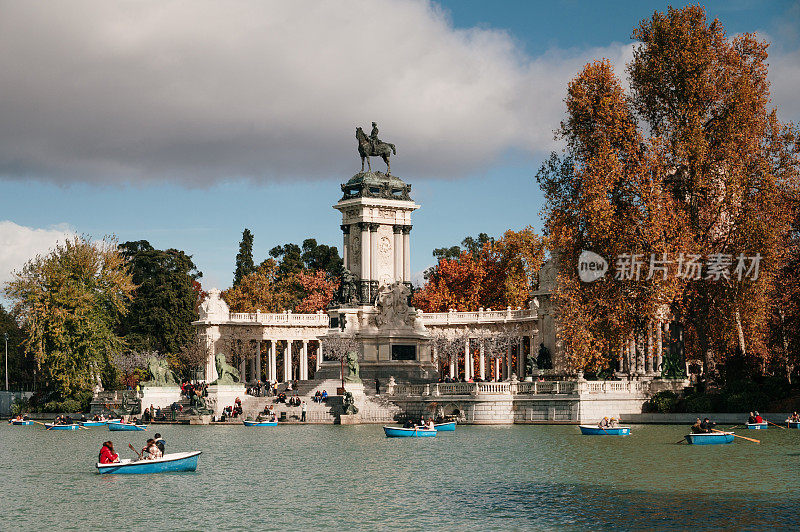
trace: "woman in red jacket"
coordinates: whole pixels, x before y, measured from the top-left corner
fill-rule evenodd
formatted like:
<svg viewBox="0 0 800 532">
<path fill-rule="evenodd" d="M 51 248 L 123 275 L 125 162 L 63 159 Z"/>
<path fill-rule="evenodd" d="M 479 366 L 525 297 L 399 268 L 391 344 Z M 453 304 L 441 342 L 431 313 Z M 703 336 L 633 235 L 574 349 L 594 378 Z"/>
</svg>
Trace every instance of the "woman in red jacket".
<svg viewBox="0 0 800 532">
<path fill-rule="evenodd" d="M 113 445 L 111 441 L 104 442 L 99 454 L 99 463 L 103 464 L 119 462 L 119 458 L 117 453 L 115 453 Z"/>
</svg>

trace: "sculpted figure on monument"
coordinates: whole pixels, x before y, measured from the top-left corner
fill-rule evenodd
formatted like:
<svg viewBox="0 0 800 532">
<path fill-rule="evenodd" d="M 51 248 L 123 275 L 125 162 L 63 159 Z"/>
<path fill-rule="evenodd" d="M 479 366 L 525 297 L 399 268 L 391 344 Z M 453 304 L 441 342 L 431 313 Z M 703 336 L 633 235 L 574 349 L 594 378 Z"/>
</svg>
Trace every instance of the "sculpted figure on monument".
<svg viewBox="0 0 800 532">
<path fill-rule="evenodd" d="M 218 377 L 212 384 L 223 385 L 230 385 L 239 382 L 239 372 L 232 366 L 227 363 L 225 355 L 222 353 L 218 353 L 215 358 Z"/>
<path fill-rule="evenodd" d="M 362 165 L 361 172 L 364 172 L 364 162 L 366 161 L 370 172 L 372 171 L 369 156 L 378 156 L 382 158 L 387 165 L 387 176 L 390 175 L 390 161 L 389 159 L 391 155 L 396 155 L 396 150 L 394 144 L 381 141 L 378 137 L 378 131 L 377 124 L 373 122 L 373 128 L 370 137 L 366 135 L 361 127 L 356 127 L 356 136 L 358 143 L 358 152 L 361 158 Z"/>
<path fill-rule="evenodd" d="M 209 320 L 213 321 L 218 320 L 223 321 L 227 321 L 229 314 L 229 308 L 225 301 L 221 299 L 221 294 L 220 290 L 213 288 L 208 292 L 208 296 L 201 304 L 199 308 L 199 318 L 202 320 Z"/>
<path fill-rule="evenodd" d="M 340 277 L 340 285 L 338 297 L 338 302 L 345 305 L 353 302 L 357 295 L 357 285 L 355 276 L 345 267 Z"/>
<path fill-rule="evenodd" d="M 165 360 L 156 358 L 155 356 L 151 356 L 148 360 L 148 368 L 152 376 L 152 380 L 145 383 L 150 386 L 172 386 L 177 385 L 173 374 L 168 368 L 168 362 Z"/>
<path fill-rule="evenodd" d="M 360 370 L 358 360 L 358 354 L 354 351 L 349 351 L 346 355 L 346 362 L 348 369 L 348 374 L 346 378 L 345 377 L 345 382 L 352 383 L 361 383 L 360 374 Z"/>
<path fill-rule="evenodd" d="M 381 288 L 378 296 L 376 306 L 379 312 L 375 319 L 375 325 L 378 327 L 388 326 L 390 327 L 413 326 L 416 318 L 416 314 L 408 304 L 408 299 L 410 295 L 410 290 L 404 283 L 397 281 L 393 283 L 385 285 Z"/>
</svg>

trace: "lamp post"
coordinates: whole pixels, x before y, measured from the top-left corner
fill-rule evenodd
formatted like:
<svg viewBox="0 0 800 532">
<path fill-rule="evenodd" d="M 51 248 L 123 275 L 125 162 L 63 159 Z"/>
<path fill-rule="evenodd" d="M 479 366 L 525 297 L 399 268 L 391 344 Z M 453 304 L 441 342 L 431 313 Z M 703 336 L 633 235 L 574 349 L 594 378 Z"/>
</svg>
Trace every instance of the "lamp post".
<svg viewBox="0 0 800 532">
<path fill-rule="evenodd" d="M 8 336 L 8 333 L 4 333 L 5 349 L 5 387 L 6 391 L 9 391 L 8 368 L 7 349 Z"/>
</svg>

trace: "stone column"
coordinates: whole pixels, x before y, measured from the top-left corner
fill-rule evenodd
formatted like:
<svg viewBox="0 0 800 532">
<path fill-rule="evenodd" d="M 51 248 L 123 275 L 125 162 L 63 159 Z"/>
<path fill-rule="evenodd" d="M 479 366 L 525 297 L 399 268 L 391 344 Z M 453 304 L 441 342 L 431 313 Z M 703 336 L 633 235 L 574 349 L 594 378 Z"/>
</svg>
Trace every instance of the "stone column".
<svg viewBox="0 0 800 532">
<path fill-rule="evenodd" d="M 377 232 L 380 224 L 374 223 L 369 224 L 370 238 L 370 252 L 371 262 L 370 267 L 371 275 L 370 280 L 378 280 L 379 275 L 378 272 L 378 236 Z"/>
<path fill-rule="evenodd" d="M 506 358 L 505 379 L 510 379 L 512 371 L 512 349 L 510 343 L 506 349 Z"/>
<path fill-rule="evenodd" d="M 237 345 L 240 358 L 239 370 L 240 374 L 240 382 L 246 382 L 246 366 L 247 358 L 246 354 L 248 350 L 244 348 L 242 341 L 237 341 Z"/>
<path fill-rule="evenodd" d="M 525 368 L 524 361 L 523 338 L 521 335 L 518 340 L 517 351 L 517 374 L 520 379 L 524 378 Z"/>
<path fill-rule="evenodd" d="M 451 353 L 451 355 L 449 363 L 449 375 L 451 379 L 455 378 L 456 376 L 456 357 L 457 355 Z"/>
<path fill-rule="evenodd" d="M 277 363 L 276 340 L 270 340 L 269 356 L 268 367 L 268 377 L 270 381 L 277 381 Z"/>
<path fill-rule="evenodd" d="M 308 380 L 308 361 L 307 357 L 308 353 L 307 345 L 309 340 L 303 340 L 302 345 L 300 365 L 300 380 Z"/>
<path fill-rule="evenodd" d="M 659 320 L 657 323 L 656 334 L 656 348 L 655 365 L 654 372 L 656 376 L 661 376 L 661 371 L 663 360 L 663 340 L 662 335 L 664 323 Z"/>
<path fill-rule="evenodd" d="M 394 273 L 393 277 L 395 281 L 403 281 L 403 246 L 402 225 L 393 225 L 394 241 L 393 249 L 394 259 Z"/>
<path fill-rule="evenodd" d="M 251 363 L 252 377 L 251 381 L 258 381 L 261 379 L 260 372 L 260 344 L 257 339 L 255 342 L 253 357 Z"/>
<path fill-rule="evenodd" d="M 654 343 L 653 332 L 653 328 L 654 324 L 652 320 L 648 320 L 647 325 L 646 331 L 647 339 L 647 347 L 645 363 L 645 371 L 648 376 L 652 376 L 654 374 L 653 353 Z"/>
<path fill-rule="evenodd" d="M 465 348 L 464 357 L 465 375 L 464 377 L 466 381 L 470 380 L 472 377 L 472 356 L 470 348 L 470 340 L 468 336 L 465 340 Z"/>
<path fill-rule="evenodd" d="M 287 382 L 292 379 L 292 375 L 293 341 L 291 340 L 287 340 L 287 347 L 285 352 L 284 361 L 284 381 Z"/>
<path fill-rule="evenodd" d="M 365 222 L 361 222 L 359 225 L 361 232 L 361 273 L 360 271 L 361 280 L 367 281 L 371 280 L 371 272 L 370 267 L 371 263 L 370 250 L 370 241 L 369 224 Z"/>
<path fill-rule="evenodd" d="M 316 359 L 315 370 L 317 371 L 320 369 L 322 360 L 323 352 L 322 341 L 318 339 L 318 345 Z"/>
<path fill-rule="evenodd" d="M 501 367 L 500 361 L 500 357 L 498 357 L 494 359 L 495 367 L 495 373 L 494 371 L 495 378 L 495 382 L 498 382 L 502 380 L 500 373 Z"/>
<path fill-rule="evenodd" d="M 342 254 L 343 264 L 345 268 L 352 271 L 351 265 L 349 263 L 349 255 L 350 225 L 345 224 L 340 226 L 343 233 L 343 243 Z"/>
<path fill-rule="evenodd" d="M 625 350 L 624 345 L 620 345 L 618 351 L 618 372 L 623 373 L 625 368 L 624 367 L 625 362 L 624 359 Z"/>
<path fill-rule="evenodd" d="M 484 342 L 481 338 L 479 345 L 479 376 L 481 380 L 485 380 L 485 355 Z"/>
<path fill-rule="evenodd" d="M 410 263 L 410 232 L 413 226 L 407 225 L 403 227 L 403 282 L 411 282 Z"/>
</svg>

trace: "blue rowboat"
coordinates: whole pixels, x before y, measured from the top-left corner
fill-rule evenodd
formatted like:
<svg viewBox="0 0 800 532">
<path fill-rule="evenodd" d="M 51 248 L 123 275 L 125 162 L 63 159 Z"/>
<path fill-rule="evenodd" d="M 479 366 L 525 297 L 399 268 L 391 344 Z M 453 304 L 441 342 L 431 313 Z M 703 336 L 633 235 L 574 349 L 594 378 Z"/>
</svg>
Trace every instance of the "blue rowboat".
<svg viewBox="0 0 800 532">
<path fill-rule="evenodd" d="M 243 420 L 244 426 L 249 427 L 260 427 L 267 426 L 272 427 L 277 426 L 278 422 L 277 421 L 259 421 Z"/>
<path fill-rule="evenodd" d="M 457 422 L 453 421 L 451 422 L 439 423 L 434 425 L 437 431 L 455 431 L 456 427 L 456 423 Z"/>
<path fill-rule="evenodd" d="M 624 426 L 603 428 L 593 425 L 579 425 L 580 430 L 582 435 L 602 435 L 625 436 L 630 434 L 630 427 Z"/>
<path fill-rule="evenodd" d="M 70 424 L 63 424 L 45 423 L 46 430 L 79 430 L 80 425 L 76 423 Z"/>
<path fill-rule="evenodd" d="M 387 437 L 436 437 L 437 429 L 428 429 L 408 428 L 392 427 L 384 426 L 383 428 Z"/>
<path fill-rule="evenodd" d="M 35 423 L 33 421 L 29 420 L 9 420 L 9 424 L 14 425 L 23 426 L 27 426 L 32 425 Z"/>
<path fill-rule="evenodd" d="M 144 431 L 147 427 L 147 425 L 137 425 L 128 423 L 114 422 L 108 422 L 107 425 L 110 431 Z"/>
<path fill-rule="evenodd" d="M 764 422 L 760 423 L 746 423 L 746 428 L 748 429 L 759 430 L 768 429 L 768 424 L 767 422 Z"/>
<path fill-rule="evenodd" d="M 117 463 L 111 463 L 107 464 L 95 463 L 99 474 L 138 474 L 172 472 L 196 471 L 198 460 L 201 451 L 192 451 L 194 452 L 173 453 L 164 455 L 162 458 L 136 460 L 124 459 Z"/>
<path fill-rule="evenodd" d="M 794 421 L 787 421 L 787 427 L 793 429 L 800 429 L 800 422 Z"/>
<path fill-rule="evenodd" d="M 105 426 L 107 423 L 107 421 L 86 421 L 82 422 L 79 422 L 80 425 L 84 427 L 88 427 Z"/>
<path fill-rule="evenodd" d="M 718 444 L 728 444 L 734 441 L 734 432 L 715 432 L 713 433 L 703 433 L 689 434 L 685 436 L 686 439 L 689 444 L 699 445 Z"/>
</svg>

